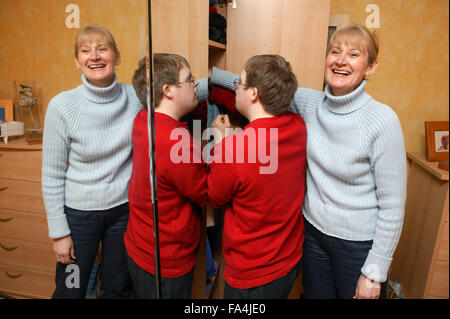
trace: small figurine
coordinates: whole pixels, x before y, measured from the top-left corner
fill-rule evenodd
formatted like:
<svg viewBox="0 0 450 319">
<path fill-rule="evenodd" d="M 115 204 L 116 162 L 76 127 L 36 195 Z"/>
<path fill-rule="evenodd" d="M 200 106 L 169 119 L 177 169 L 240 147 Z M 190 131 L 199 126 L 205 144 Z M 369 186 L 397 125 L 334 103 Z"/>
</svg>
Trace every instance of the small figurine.
<svg viewBox="0 0 450 319">
<path fill-rule="evenodd" d="M 32 87 L 26 85 L 20 84 L 19 83 L 21 90 L 19 91 L 20 95 L 19 102 L 18 102 L 20 106 L 24 106 L 28 107 L 28 108 L 34 128 L 38 128 L 40 123 L 36 123 L 36 122 L 33 115 L 33 107 L 36 105 L 37 101 L 37 97 L 33 97 L 32 91 Z"/>
</svg>

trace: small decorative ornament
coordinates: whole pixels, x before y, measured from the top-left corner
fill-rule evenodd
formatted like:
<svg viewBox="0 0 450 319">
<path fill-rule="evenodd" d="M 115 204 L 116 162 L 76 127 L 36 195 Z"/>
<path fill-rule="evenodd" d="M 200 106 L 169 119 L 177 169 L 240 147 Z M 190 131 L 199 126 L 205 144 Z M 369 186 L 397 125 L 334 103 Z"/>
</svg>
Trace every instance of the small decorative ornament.
<svg viewBox="0 0 450 319">
<path fill-rule="evenodd" d="M 19 105 L 20 118 L 25 124 L 25 131 L 26 139 L 28 144 L 38 144 L 42 142 L 43 128 L 41 118 L 42 118 L 41 109 L 39 103 L 38 92 L 35 81 L 16 81 L 14 83 L 16 97 L 15 95 L 16 105 Z"/>
</svg>

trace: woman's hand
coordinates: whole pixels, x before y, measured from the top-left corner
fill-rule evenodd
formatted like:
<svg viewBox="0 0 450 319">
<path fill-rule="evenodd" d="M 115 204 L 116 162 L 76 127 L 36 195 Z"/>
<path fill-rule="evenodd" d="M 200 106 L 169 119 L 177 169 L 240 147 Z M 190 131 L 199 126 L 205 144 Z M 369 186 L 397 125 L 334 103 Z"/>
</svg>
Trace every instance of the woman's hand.
<svg viewBox="0 0 450 319">
<path fill-rule="evenodd" d="M 72 239 L 70 235 L 67 236 L 55 239 L 54 240 L 53 245 L 53 249 L 56 256 L 57 261 L 62 263 L 65 264 L 70 264 L 74 263 L 76 258 L 75 257 L 73 243 Z"/>
<path fill-rule="evenodd" d="M 381 284 L 372 280 L 361 274 L 361 275 L 357 283 L 356 291 L 355 294 L 354 299 L 378 299 L 380 294 L 381 288 Z"/>
</svg>

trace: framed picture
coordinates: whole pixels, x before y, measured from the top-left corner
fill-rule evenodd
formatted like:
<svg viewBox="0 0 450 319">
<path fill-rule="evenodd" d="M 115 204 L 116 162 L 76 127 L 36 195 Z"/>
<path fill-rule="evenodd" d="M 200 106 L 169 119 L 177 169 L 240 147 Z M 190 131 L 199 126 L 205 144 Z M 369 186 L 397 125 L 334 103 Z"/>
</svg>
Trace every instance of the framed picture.
<svg viewBox="0 0 450 319">
<path fill-rule="evenodd" d="M 0 99 L 0 123 L 1 121 L 5 122 L 9 121 L 13 121 L 13 103 L 12 99 Z"/>
<path fill-rule="evenodd" d="M 432 122 L 425 122 L 426 147 L 427 149 L 427 161 L 443 161 L 449 159 L 449 121 L 434 121 Z"/>
</svg>

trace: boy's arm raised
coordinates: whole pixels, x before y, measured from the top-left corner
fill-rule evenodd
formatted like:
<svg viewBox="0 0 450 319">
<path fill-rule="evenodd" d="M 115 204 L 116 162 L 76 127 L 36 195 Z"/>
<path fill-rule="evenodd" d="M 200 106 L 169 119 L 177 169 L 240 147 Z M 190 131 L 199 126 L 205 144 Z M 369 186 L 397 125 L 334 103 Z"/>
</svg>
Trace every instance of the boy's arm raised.
<svg viewBox="0 0 450 319">
<path fill-rule="evenodd" d="M 198 97 L 198 102 L 200 103 L 206 101 L 208 97 L 208 80 L 207 78 L 203 78 L 197 81 L 199 82 L 198 86 L 198 93 L 197 91 Z"/>
<path fill-rule="evenodd" d="M 211 78 L 210 80 L 212 85 L 219 86 L 230 90 L 234 92 L 236 89 L 234 85 L 234 81 L 238 79 L 239 79 L 239 75 L 213 67 L 211 73 Z"/>
<path fill-rule="evenodd" d="M 307 88 L 298 88 L 295 93 L 293 100 L 289 108 L 290 111 L 298 114 L 303 117 L 307 113 L 313 111 L 316 105 L 309 102 L 313 96 L 316 100 L 321 98 L 322 92 Z M 239 79 L 239 75 L 213 67 L 211 71 L 211 77 L 210 81 L 212 85 L 221 87 L 230 90 L 234 92 L 236 89 L 234 85 L 235 80 Z"/>
</svg>

